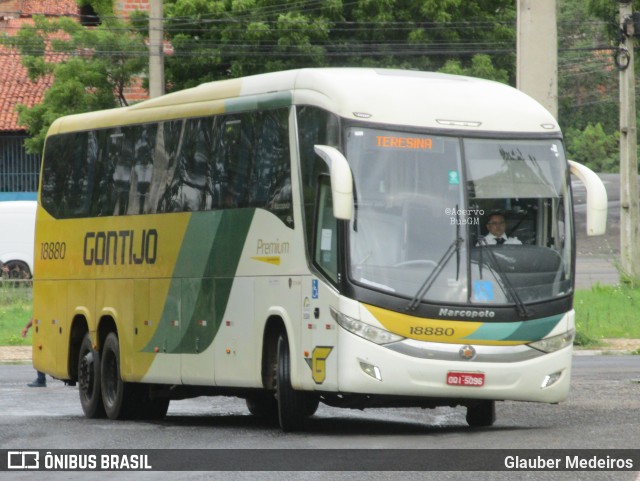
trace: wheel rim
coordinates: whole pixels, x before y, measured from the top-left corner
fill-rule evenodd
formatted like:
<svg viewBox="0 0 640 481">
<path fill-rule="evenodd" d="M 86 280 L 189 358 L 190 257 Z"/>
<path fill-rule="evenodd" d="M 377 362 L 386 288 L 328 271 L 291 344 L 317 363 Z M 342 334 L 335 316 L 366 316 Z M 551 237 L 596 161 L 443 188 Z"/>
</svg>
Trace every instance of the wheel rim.
<svg viewBox="0 0 640 481">
<path fill-rule="evenodd" d="M 94 358 L 92 352 L 88 351 L 82 356 L 79 368 L 79 374 L 78 378 L 79 388 L 82 394 L 86 398 L 90 398 L 92 394 L 95 380 L 94 377 Z"/>
<path fill-rule="evenodd" d="M 24 280 L 30 278 L 30 273 L 27 265 L 22 262 L 18 261 L 10 261 L 5 264 L 7 275 L 8 278 L 12 280 Z"/>
</svg>

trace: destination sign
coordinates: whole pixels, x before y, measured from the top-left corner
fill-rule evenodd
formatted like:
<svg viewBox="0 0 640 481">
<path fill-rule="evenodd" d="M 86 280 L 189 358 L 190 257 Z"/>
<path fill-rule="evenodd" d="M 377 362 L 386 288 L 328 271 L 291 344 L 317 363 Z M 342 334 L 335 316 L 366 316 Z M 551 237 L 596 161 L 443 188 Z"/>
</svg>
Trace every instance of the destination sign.
<svg viewBox="0 0 640 481">
<path fill-rule="evenodd" d="M 412 149 L 421 150 L 433 150 L 433 142 L 431 138 L 423 137 L 409 137 L 387 136 L 377 136 L 377 146 L 384 148 Z"/>
<path fill-rule="evenodd" d="M 375 148 L 411 151 L 419 151 L 437 153 L 442 153 L 444 147 L 442 139 L 434 138 L 423 136 L 384 135 L 375 135 Z"/>
</svg>

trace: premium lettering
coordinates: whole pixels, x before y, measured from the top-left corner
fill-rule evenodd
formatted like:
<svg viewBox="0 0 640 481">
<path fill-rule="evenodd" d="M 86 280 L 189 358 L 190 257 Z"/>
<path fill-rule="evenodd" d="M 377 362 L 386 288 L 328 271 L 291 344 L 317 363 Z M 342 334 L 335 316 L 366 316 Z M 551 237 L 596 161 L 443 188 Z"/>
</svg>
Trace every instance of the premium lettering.
<svg viewBox="0 0 640 481">
<path fill-rule="evenodd" d="M 259 255 L 271 255 L 288 254 L 290 250 L 290 246 L 289 242 L 281 242 L 277 239 L 273 242 L 266 241 L 262 239 L 258 239 L 256 249 L 256 253 Z"/>
</svg>

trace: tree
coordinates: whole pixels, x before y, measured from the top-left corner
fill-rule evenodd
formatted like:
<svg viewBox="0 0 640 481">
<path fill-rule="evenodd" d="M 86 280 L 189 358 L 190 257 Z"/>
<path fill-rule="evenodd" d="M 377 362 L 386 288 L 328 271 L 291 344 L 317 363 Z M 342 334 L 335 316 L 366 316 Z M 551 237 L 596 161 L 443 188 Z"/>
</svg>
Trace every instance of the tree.
<svg viewBox="0 0 640 481">
<path fill-rule="evenodd" d="M 504 69 L 496 68 L 488 55 L 481 54 L 474 56 L 469 67 L 463 67 L 459 60 L 448 60 L 440 70 L 441 72 L 459 75 L 465 75 L 469 76 L 495 80 L 504 83 L 508 83 L 509 77 L 508 71 Z"/>
<path fill-rule="evenodd" d="M 166 31 L 176 53 L 166 58 L 166 74 L 169 90 L 181 89 L 207 81 L 291 68 L 326 66 L 369 66 L 439 70 L 448 60 L 455 59 L 460 69 L 475 69 L 491 78 L 514 81 L 515 23 L 515 3 L 511 0 L 485 0 L 472 2 L 457 0 L 360 0 L 344 3 L 340 0 L 320 0 L 308 2 L 261 0 L 236 0 L 229 2 L 214 0 L 165 0 Z M 476 54 L 485 54 L 481 60 L 473 60 Z"/>
<path fill-rule="evenodd" d="M 618 75 L 613 64 L 612 53 L 609 47 L 614 41 L 608 28 L 613 20 L 617 6 L 615 2 L 608 0 L 605 6 L 614 8 L 607 15 L 612 14 L 606 20 L 599 18 L 584 0 L 559 0 L 558 31 L 560 56 L 559 61 L 559 120 L 564 129 L 585 129 L 586 125 L 600 123 L 605 132 L 612 134 L 618 130 Z"/>
<path fill-rule="evenodd" d="M 577 161 L 597 172 L 619 172 L 619 137 L 617 133 L 613 134 L 607 134 L 600 123 L 594 124 L 589 124 L 582 130 L 571 128 L 565 132 L 566 138 L 566 142 L 569 158 Z"/>
<path fill-rule="evenodd" d="M 31 108 L 22 105 L 18 107 L 20 124 L 26 127 L 31 136 L 24 144 L 30 153 L 38 153 L 42 151 L 47 130 L 53 121 L 59 116 L 127 105 L 124 95 L 125 88 L 147 68 L 147 50 L 142 36 L 129 28 L 126 23 L 113 17 L 110 0 L 98 0 L 93 9 L 101 14 L 102 25 L 88 29 L 70 18 L 49 19 L 39 16 L 34 17 L 34 25 L 24 25 L 15 37 L 4 37 L 1 42 L 20 51 L 23 64 L 32 80 L 51 74 L 54 79 L 50 89 L 46 92 L 42 103 Z"/>
<path fill-rule="evenodd" d="M 208 81 L 292 68 L 328 66 L 363 66 L 455 71 L 511 83 L 515 83 L 515 3 L 511 0 L 479 0 L 472 2 L 457 0 L 358 0 L 344 3 L 340 0 L 283 1 L 269 0 L 164 0 L 167 37 L 175 53 L 165 58 L 167 90 L 178 90 Z M 17 36 L 3 39 L 5 43 L 20 50 L 23 61 L 33 79 L 43 75 L 53 75 L 55 79 L 42 104 L 32 108 L 20 107 L 20 121 L 33 137 L 26 142 L 29 152 L 41 152 L 48 127 L 58 116 L 126 105 L 124 89 L 133 80 L 146 72 L 148 53 L 144 41 L 147 29 L 144 15 L 132 16 L 132 24 L 115 19 L 112 0 L 77 0 L 81 4 L 90 4 L 103 22 L 99 27 L 88 29 L 69 19 L 51 20 L 36 18 L 35 25 L 23 27 Z"/>
</svg>

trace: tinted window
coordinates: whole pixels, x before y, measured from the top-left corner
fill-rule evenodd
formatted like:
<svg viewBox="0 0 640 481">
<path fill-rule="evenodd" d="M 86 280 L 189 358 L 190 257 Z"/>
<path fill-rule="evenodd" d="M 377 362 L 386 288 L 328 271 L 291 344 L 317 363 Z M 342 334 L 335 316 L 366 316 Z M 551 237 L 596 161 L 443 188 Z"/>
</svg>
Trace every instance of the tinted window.
<svg viewBox="0 0 640 481">
<path fill-rule="evenodd" d="M 288 225 L 293 226 L 290 171 L 288 109 L 267 111 L 179 120 L 52 136 L 47 140 L 42 195 L 43 206 L 53 215 L 60 218 L 206 210 L 237 207 L 254 207 L 268 209 Z"/>
<path fill-rule="evenodd" d="M 297 109 L 298 136 L 304 205 L 305 228 L 309 257 L 314 258 L 313 244 L 314 214 L 320 175 L 328 172 L 328 167 L 314 151 L 314 145 L 329 145 L 337 148 L 339 144 L 339 124 L 338 119 L 335 115 L 315 107 L 304 106 Z"/>
</svg>

